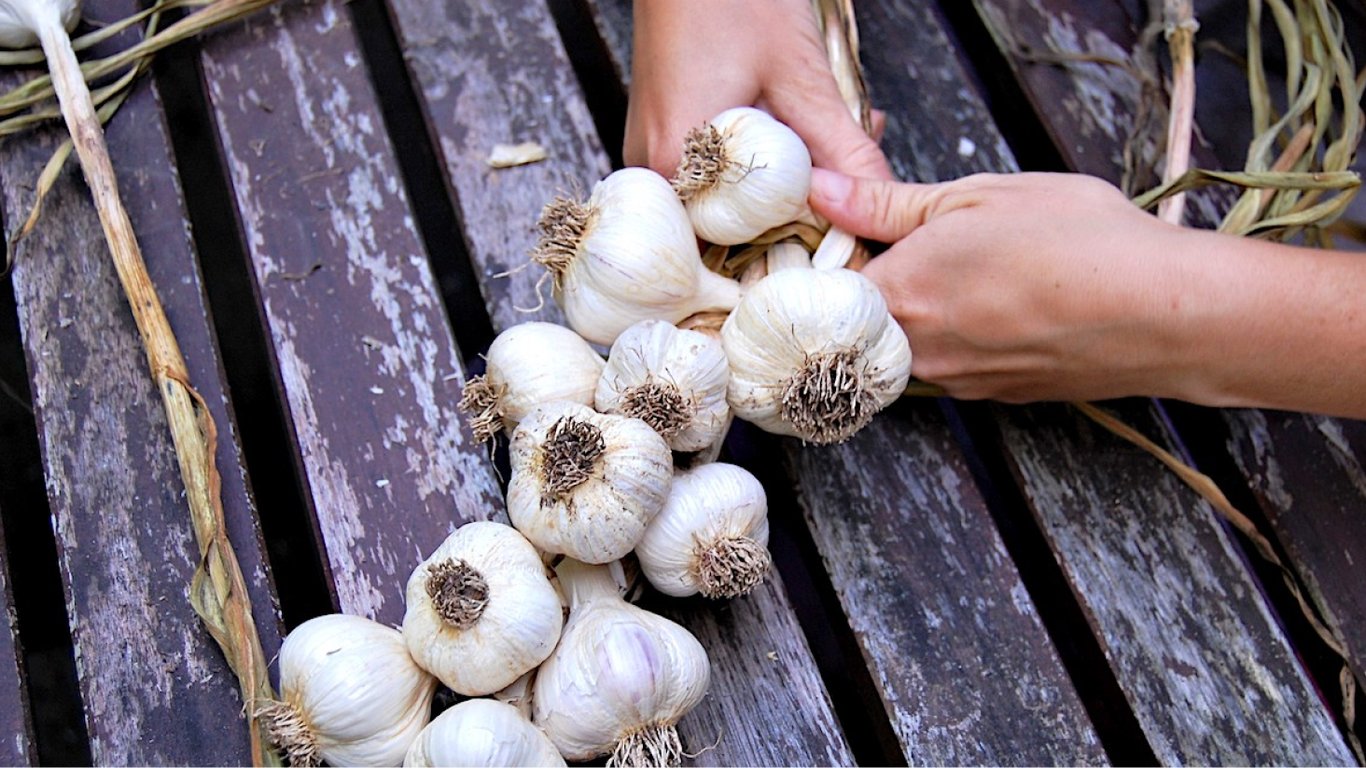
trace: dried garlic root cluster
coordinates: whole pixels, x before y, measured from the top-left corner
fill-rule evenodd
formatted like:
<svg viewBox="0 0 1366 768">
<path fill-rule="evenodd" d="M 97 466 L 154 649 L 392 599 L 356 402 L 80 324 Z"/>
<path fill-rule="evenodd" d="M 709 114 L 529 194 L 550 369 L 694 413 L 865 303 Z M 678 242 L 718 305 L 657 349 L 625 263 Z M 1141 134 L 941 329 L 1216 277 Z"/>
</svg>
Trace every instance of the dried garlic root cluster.
<svg viewBox="0 0 1366 768">
<path fill-rule="evenodd" d="M 292 649 L 317 630 L 305 625 L 292 633 L 280 660 L 288 706 L 275 714 L 278 736 L 294 763 L 441 765 L 557 765 L 606 757 L 608 766 L 679 766 L 687 754 L 675 727 L 706 695 L 710 676 L 706 650 L 684 627 L 626 601 L 628 563 L 661 594 L 726 599 L 743 596 L 761 585 L 771 569 L 766 495 L 758 479 L 740 467 L 714 461 L 736 416 L 770 432 L 821 444 L 846 441 L 903 391 L 909 377 L 910 345 L 871 281 L 844 267 L 854 239 L 834 230 L 824 235 L 806 205 L 812 161 L 797 135 L 760 109 L 728 110 L 690 135 L 673 181 L 644 168 L 625 168 L 598 182 L 587 200 L 555 199 L 544 208 L 534 261 L 544 266 L 569 327 L 534 321 L 508 328 L 490 345 L 484 373 L 465 382 L 461 405 L 480 441 L 507 435 L 511 467 L 505 523 L 476 521 L 459 527 L 410 573 L 402 634 L 355 617 L 332 617 L 327 643 L 301 655 Z M 358 718 L 337 718 L 322 703 L 340 695 L 384 713 L 361 729 Z M 471 698 L 426 722 L 433 691 L 438 684 Z M 387 662 L 371 670 L 352 661 L 359 643 Z"/>
</svg>

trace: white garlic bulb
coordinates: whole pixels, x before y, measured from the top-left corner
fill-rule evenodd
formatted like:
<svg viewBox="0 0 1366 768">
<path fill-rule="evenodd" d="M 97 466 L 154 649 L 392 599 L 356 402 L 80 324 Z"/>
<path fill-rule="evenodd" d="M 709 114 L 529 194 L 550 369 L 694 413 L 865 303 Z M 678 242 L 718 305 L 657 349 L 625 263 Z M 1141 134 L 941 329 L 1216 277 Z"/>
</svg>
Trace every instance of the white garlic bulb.
<svg viewBox="0 0 1366 768">
<path fill-rule="evenodd" d="M 502 523 L 479 521 L 462 525 L 416 568 L 407 582 L 403 635 L 414 660 L 452 690 L 466 696 L 487 695 L 505 687 L 546 659 L 558 641 L 563 621 L 560 599 L 549 579 L 539 553 L 521 533 Z"/>
<path fill-rule="evenodd" d="M 709 660 L 703 647 L 686 629 L 667 619 L 627 603 L 620 596 L 606 566 L 590 566 L 567 559 L 556 568 L 562 584 L 570 595 L 571 611 L 560 645 L 539 670 L 533 702 L 534 719 L 568 761 L 581 761 L 611 753 L 607 766 L 677 766 L 684 755 L 675 724 L 705 696 L 710 680 Z"/>
<path fill-rule="evenodd" d="M 555 291 L 570 326 L 590 342 L 610 345 L 622 331 L 639 320 L 654 318 L 676 323 L 697 312 L 731 310 L 739 300 L 739 284 L 704 268 L 687 214 L 668 182 L 653 170 L 633 167 L 615 171 L 596 185 L 587 203 L 559 197 L 544 208 L 538 225 L 542 236 L 531 258 L 545 266 L 555 278 Z"/>
<path fill-rule="evenodd" d="M 610 351 L 609 358 L 597 385 L 595 403 L 599 411 L 642 419 L 659 433 L 673 451 L 686 452 L 698 451 L 715 443 L 723 434 L 729 414 L 726 393 L 729 371 L 719 339 L 697 331 L 683 330 L 663 321 L 647 320 L 633 325 L 620 335 Z"/>
<path fill-rule="evenodd" d="M 73 30 L 79 21 L 81 6 L 76 0 L 0 0 L 0 47 L 16 49 L 37 45 L 39 41 L 37 31 L 50 23 L 56 23 L 66 30 Z"/>
<path fill-rule="evenodd" d="M 409 749 L 402 765 L 408 768 L 424 768 L 440 766 L 476 766 L 482 768 L 506 768 L 548 766 L 565 766 L 564 760 L 548 737 L 513 706 L 495 700 L 475 698 L 464 701 L 451 707 L 431 721 L 420 733 Z"/>
<path fill-rule="evenodd" d="M 512 430 L 528 411 L 541 403 L 560 400 L 592 405 L 597 383 L 605 363 L 589 343 L 573 331 L 557 324 L 544 322 L 526 322 L 509 327 L 495 338 L 486 355 L 486 372 L 466 382 L 459 407 L 473 416 L 471 426 L 476 438 L 481 441 L 490 439 L 504 429 Z"/>
<path fill-rule="evenodd" d="M 738 107 L 722 112 L 705 125 L 688 133 L 681 161 L 672 184 L 684 203 L 696 234 L 706 241 L 727 246 L 749 242 L 768 230 L 796 220 L 806 211 L 812 165 L 807 146 L 793 130 L 768 114 L 754 107 Z"/>
<path fill-rule="evenodd" d="M 512 470 L 506 503 L 513 525 L 541 550 L 593 563 L 604 563 L 624 557 L 636 545 L 650 520 L 663 507 L 672 477 L 672 454 L 663 439 L 642 420 L 597 412 L 575 403 L 550 403 L 532 410 L 513 433 L 510 456 Z"/>
<path fill-rule="evenodd" d="M 911 351 L 904 331 L 890 314 L 877 287 L 863 275 L 849 270 L 784 269 L 768 276 L 753 287 L 722 327 L 722 340 L 732 372 L 727 398 L 736 416 L 773 433 L 799 437 L 808 442 L 824 444 L 844 441 L 868 423 L 875 413 L 901 396 L 910 377 Z"/>
<path fill-rule="evenodd" d="M 711 598 L 729 598 L 744 594 L 760 584 L 772 565 L 767 547 L 769 532 L 766 495 L 760 482 L 744 468 L 724 463 L 710 463 L 676 474 L 664 509 L 655 517 L 635 551 L 643 572 L 654 587 L 666 595 L 681 597 L 699 593 Z"/>
<path fill-rule="evenodd" d="M 334 766 L 385 766 L 398 764 L 417 735 L 427 723 L 437 680 L 417 665 L 409 655 L 404 639 L 397 630 L 359 616 L 332 614 L 307 620 L 288 634 L 278 654 L 280 677 L 280 701 L 268 703 L 258 710 L 269 738 L 285 752 L 292 766 L 316 766 L 322 760 Z"/>
</svg>

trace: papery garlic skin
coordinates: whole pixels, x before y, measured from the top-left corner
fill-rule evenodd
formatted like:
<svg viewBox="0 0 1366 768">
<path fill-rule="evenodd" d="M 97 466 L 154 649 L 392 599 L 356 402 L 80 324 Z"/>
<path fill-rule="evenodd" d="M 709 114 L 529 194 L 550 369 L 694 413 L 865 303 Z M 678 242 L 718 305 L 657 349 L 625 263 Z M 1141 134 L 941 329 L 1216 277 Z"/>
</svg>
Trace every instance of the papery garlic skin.
<svg viewBox="0 0 1366 768">
<path fill-rule="evenodd" d="M 319 758 L 334 766 L 388 766 L 398 764 L 428 720 L 437 680 L 412 661 L 402 635 L 396 630 L 356 615 L 330 614 L 307 620 L 287 635 L 278 655 L 281 703 L 264 706 L 261 713 L 271 739 L 286 750 L 292 765 L 316 765 Z"/>
<path fill-rule="evenodd" d="M 849 270 L 786 269 L 771 274 L 755 285 L 722 327 L 722 340 L 732 372 L 727 398 L 736 415 L 772 433 L 793 436 L 818 444 L 840 443 L 869 422 L 874 414 L 902 395 L 910 376 L 911 352 L 905 333 L 889 312 L 877 287 L 863 275 Z"/>
<path fill-rule="evenodd" d="M 75 28 L 80 19 L 81 5 L 75 0 L 0 0 L 0 48 L 20 49 L 38 45 L 39 41 L 35 30 L 45 25 L 50 15 L 54 13 L 62 27 L 69 31 Z"/>
<path fill-rule="evenodd" d="M 698 451 L 713 444 L 723 435 L 728 423 L 729 409 L 726 399 L 729 371 L 720 339 L 695 331 L 683 330 L 663 321 L 647 320 L 633 325 L 620 335 L 614 344 L 596 388 L 595 403 L 598 411 L 643 419 L 663 437 L 672 450 L 682 452 Z"/>
<path fill-rule="evenodd" d="M 654 318 L 676 323 L 694 313 L 706 311 L 730 311 L 739 300 L 739 284 L 704 268 L 686 211 L 666 180 L 650 169 L 633 167 L 618 170 L 596 184 L 587 203 L 558 199 L 545 207 L 539 224 L 543 235 L 532 257 L 556 275 L 555 292 L 570 327 L 592 343 L 610 345 L 622 331 L 640 320 Z"/>
<path fill-rule="evenodd" d="M 611 764 L 676 765 L 683 754 L 674 725 L 703 698 L 709 686 L 710 670 L 707 654 L 696 638 L 680 625 L 628 603 L 620 597 L 606 569 L 566 560 L 556 569 L 570 595 L 571 611 L 560 645 L 539 670 L 533 702 L 534 719 L 568 761 L 580 761 L 615 752 Z"/>
<path fill-rule="evenodd" d="M 539 766 L 565 766 L 565 761 L 548 737 L 513 706 L 495 700 L 475 698 L 467 700 L 453 706 L 431 721 L 421 732 L 409 749 L 403 763 L 406 768 L 423 768 L 443 766 L 476 766 L 482 768 L 533 768 Z"/>
<path fill-rule="evenodd" d="M 512 431 L 531 409 L 544 402 L 569 401 L 591 406 L 605 362 L 589 343 L 573 331 L 558 324 L 534 321 L 517 324 L 506 329 L 495 338 L 486 355 L 486 373 L 467 382 L 460 405 L 461 409 L 474 414 L 472 427 L 478 439 L 488 439 L 501 430 Z"/>
<path fill-rule="evenodd" d="M 548 577 L 539 553 L 521 533 L 502 523 L 478 521 L 465 524 L 450 535 L 426 560 L 419 564 L 408 580 L 402 633 L 413 659 L 458 694 L 477 697 L 498 691 L 541 663 L 552 651 L 559 638 L 563 620 L 560 599 Z"/>
<path fill-rule="evenodd" d="M 657 591 L 680 598 L 701 592 L 706 597 L 727 598 L 747 593 L 760 583 L 772 564 L 767 548 L 769 533 L 766 495 L 762 485 L 750 472 L 731 464 L 713 463 L 676 473 L 665 508 L 655 517 L 635 551 L 644 574 Z"/>
<path fill-rule="evenodd" d="M 689 134 L 674 185 L 684 203 L 695 233 L 705 241 L 727 246 L 750 242 L 768 230 L 795 220 L 806 212 L 812 165 L 807 146 L 793 130 L 760 109 L 739 106 L 720 113 L 705 126 Z"/>
<path fill-rule="evenodd" d="M 510 455 L 512 471 L 506 504 L 513 525 L 540 549 L 595 564 L 620 559 L 634 548 L 652 517 L 663 507 L 672 478 L 672 454 L 663 439 L 642 420 L 597 412 L 575 403 L 550 403 L 534 409 L 513 433 Z"/>
</svg>

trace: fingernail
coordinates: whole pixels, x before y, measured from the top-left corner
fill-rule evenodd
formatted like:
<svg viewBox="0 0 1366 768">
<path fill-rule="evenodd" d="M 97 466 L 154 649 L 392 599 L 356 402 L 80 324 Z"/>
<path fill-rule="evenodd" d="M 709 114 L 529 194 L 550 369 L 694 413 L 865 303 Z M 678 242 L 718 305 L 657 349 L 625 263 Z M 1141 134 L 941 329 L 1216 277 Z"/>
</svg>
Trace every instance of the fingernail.
<svg viewBox="0 0 1366 768">
<path fill-rule="evenodd" d="M 843 203 L 849 196 L 852 190 L 853 182 L 852 178 L 844 174 L 820 168 L 812 168 L 810 194 L 812 198 L 830 205 L 837 205 Z"/>
</svg>

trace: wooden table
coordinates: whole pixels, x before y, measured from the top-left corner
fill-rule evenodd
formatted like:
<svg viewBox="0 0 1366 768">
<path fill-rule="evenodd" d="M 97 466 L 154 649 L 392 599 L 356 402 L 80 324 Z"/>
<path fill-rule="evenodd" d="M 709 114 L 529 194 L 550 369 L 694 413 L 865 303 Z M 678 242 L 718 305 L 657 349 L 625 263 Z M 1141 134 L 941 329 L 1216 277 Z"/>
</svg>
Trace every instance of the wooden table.
<svg viewBox="0 0 1366 768">
<path fill-rule="evenodd" d="M 166 54 L 107 129 L 125 201 L 195 381 L 219 424 L 224 506 L 269 656 L 288 627 L 335 609 L 398 623 L 406 574 L 458 523 L 505 516 L 496 461 L 474 443 L 457 408 L 462 383 L 497 331 L 524 320 L 562 318 L 553 305 L 529 314 L 537 274 L 498 275 L 525 262 L 539 208 L 558 191 L 587 188 L 618 163 L 630 47 L 628 0 L 469 1 L 286 0 L 274 9 Z M 759 475 L 770 492 L 777 574 L 753 595 L 726 603 L 646 597 L 646 603 L 692 629 L 712 654 L 713 689 L 680 729 L 695 764 L 1352 763 L 1338 680 L 1344 661 L 1306 627 L 1274 570 L 1204 502 L 1146 454 L 1064 406 L 1015 407 L 925 400 L 897 404 L 846 445 L 816 449 L 737 427 L 727 454 Z M 11 609 L 0 614 L 0 763 L 226 764 L 248 759 L 236 685 L 185 599 L 195 552 L 164 417 L 78 171 L 69 163 L 0 293 L 1 589 Z M 1135 84 L 1117 69 L 1041 66 L 1001 52 L 988 28 L 1043 50 L 1121 54 L 1133 45 L 1144 16 L 1139 0 L 868 0 L 858 5 L 872 98 L 889 116 L 884 146 L 899 176 L 930 182 L 982 171 L 1073 168 L 1113 178 L 1135 107 Z M 1315 417 L 1129 400 L 1106 407 L 1211 473 L 1268 534 L 1319 607 L 1356 680 L 1366 680 L 1366 424 Z M 26 216 L 35 176 L 62 134 L 43 129 L 0 144 L 5 231 Z M 536 165 L 494 171 L 484 161 L 494 143 L 537 140 L 550 156 Z M 125 0 L 95 0 L 87 15 L 110 21 L 135 7 Z"/>
</svg>

